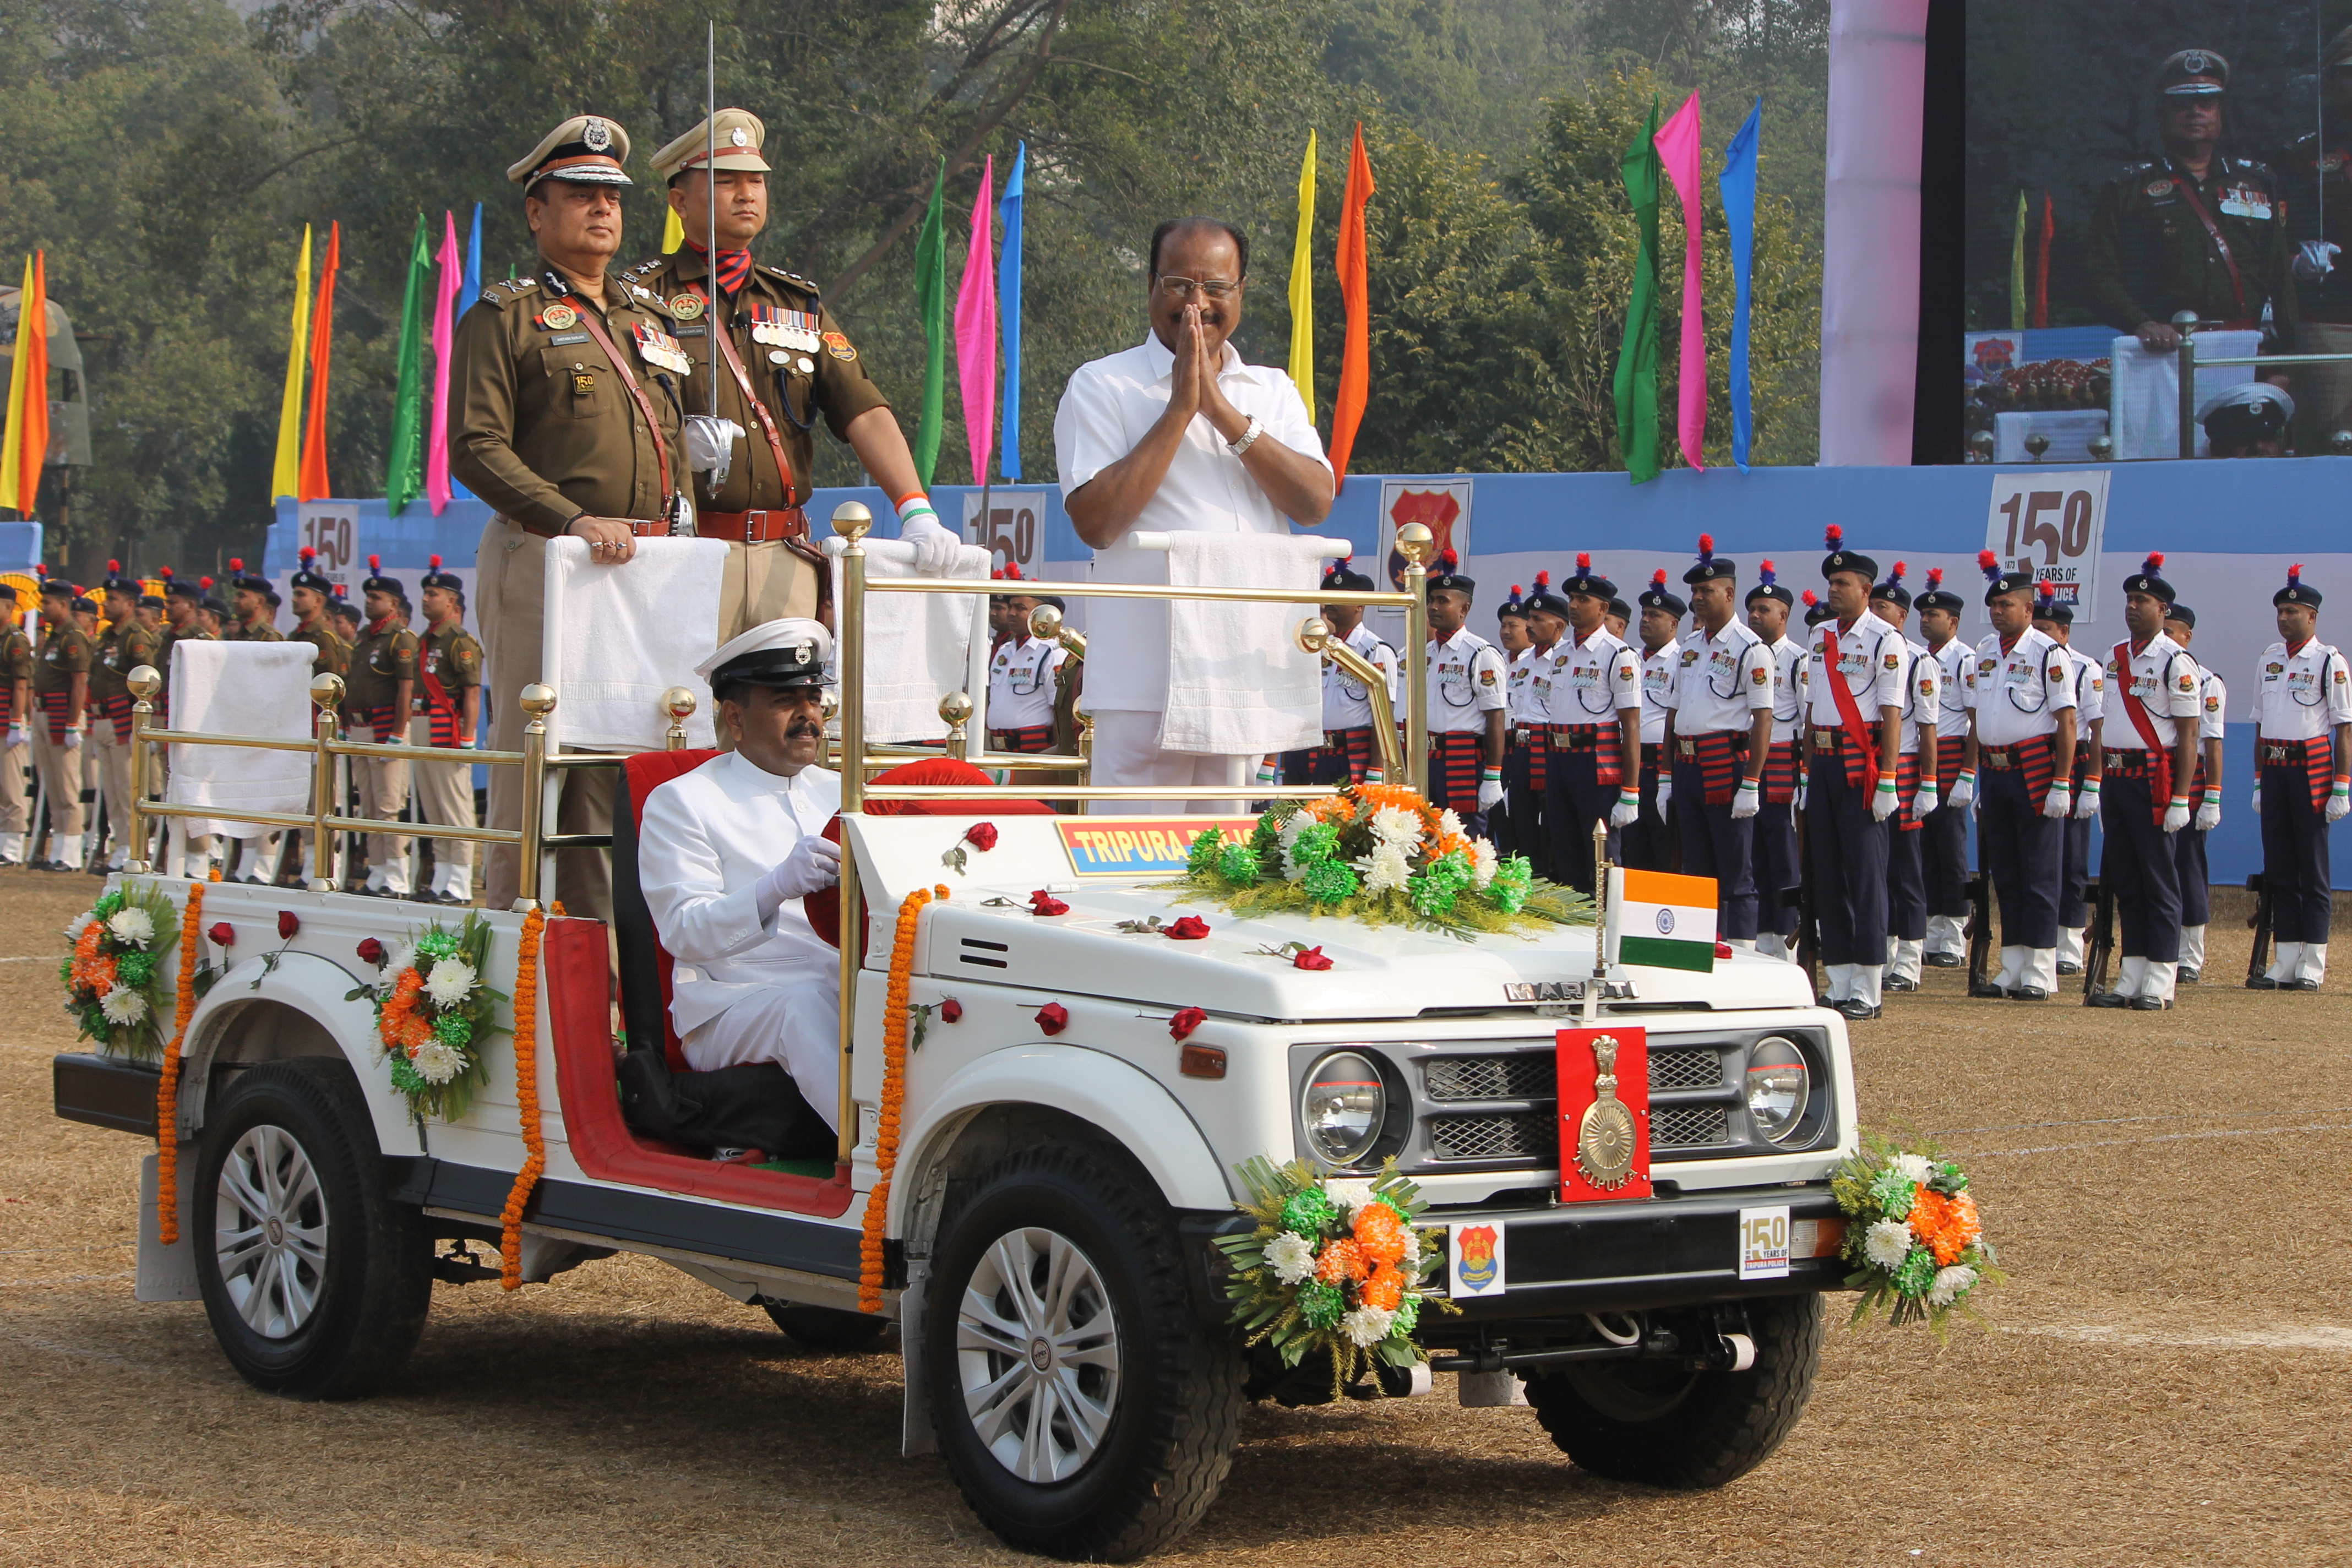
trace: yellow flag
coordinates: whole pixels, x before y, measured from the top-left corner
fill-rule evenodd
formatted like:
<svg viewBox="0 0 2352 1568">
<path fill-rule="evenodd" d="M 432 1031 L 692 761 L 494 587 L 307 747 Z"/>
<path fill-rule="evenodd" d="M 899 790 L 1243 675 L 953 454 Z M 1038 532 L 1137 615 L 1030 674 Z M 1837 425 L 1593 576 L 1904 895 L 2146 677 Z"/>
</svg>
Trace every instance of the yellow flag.
<svg viewBox="0 0 2352 1568">
<path fill-rule="evenodd" d="M 662 254 L 674 254 L 681 248 L 684 243 L 685 236 L 678 212 L 674 206 L 667 210 L 664 232 L 660 247 Z"/>
<path fill-rule="evenodd" d="M 1311 129 L 1298 185 L 1299 207 L 1288 295 L 1292 319 L 1289 373 L 1304 402 L 1310 425 L 1315 417 L 1313 360 L 1313 306 L 1311 247 L 1316 194 L 1317 135 Z"/>
<path fill-rule="evenodd" d="M 308 353 L 311 237 L 310 226 L 305 226 L 295 274 L 291 335 L 271 484 L 271 500 L 299 494 L 303 429 L 303 379 Z"/>
<path fill-rule="evenodd" d="M 18 497 L 16 480 L 20 470 L 25 431 L 23 416 L 28 366 L 34 356 L 28 353 L 32 333 L 43 331 L 47 323 L 35 321 L 30 306 L 34 298 L 33 262 L 27 256 L 19 300 L 19 312 L 6 399 L 5 434 L 0 436 L 0 505 L 30 514 L 31 497 Z"/>
</svg>

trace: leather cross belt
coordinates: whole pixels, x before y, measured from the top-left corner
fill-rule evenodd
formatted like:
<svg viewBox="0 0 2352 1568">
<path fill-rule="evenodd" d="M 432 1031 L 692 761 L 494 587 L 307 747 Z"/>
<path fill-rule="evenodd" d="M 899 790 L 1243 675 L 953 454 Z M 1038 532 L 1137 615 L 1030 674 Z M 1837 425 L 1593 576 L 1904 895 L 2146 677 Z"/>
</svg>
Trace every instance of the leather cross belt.
<svg viewBox="0 0 2352 1568">
<path fill-rule="evenodd" d="M 700 537 L 749 544 L 805 538 L 809 531 L 804 508 L 795 507 L 730 512 L 703 511 L 697 515 L 697 535 Z"/>
</svg>

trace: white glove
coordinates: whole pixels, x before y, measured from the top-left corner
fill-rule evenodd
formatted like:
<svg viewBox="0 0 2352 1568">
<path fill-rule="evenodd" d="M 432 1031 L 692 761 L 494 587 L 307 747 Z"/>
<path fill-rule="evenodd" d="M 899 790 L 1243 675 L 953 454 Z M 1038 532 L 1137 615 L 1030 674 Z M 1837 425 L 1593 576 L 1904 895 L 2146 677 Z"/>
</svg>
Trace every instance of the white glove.
<svg viewBox="0 0 2352 1568">
<path fill-rule="evenodd" d="M 1476 809 L 1483 813 L 1490 810 L 1504 800 L 1504 791 L 1498 770 L 1486 770 L 1482 774 L 1476 798 Z"/>
<path fill-rule="evenodd" d="M 1655 790 L 1654 809 L 1662 818 L 1668 809 L 1672 795 L 1673 787 L 1671 775 L 1662 772 Z M 1638 791 L 1636 797 L 1638 813 Z"/>
<path fill-rule="evenodd" d="M 2101 796 L 2101 783 L 2097 778 L 2086 779 L 2076 802 L 2074 816 L 2079 820 L 2095 820 L 2099 815 Z"/>
<path fill-rule="evenodd" d="M 2250 804 L 2251 809 L 2258 815 L 2261 811 L 2263 799 L 2262 787 L 2258 781 L 2252 793 Z"/>
<path fill-rule="evenodd" d="M 1885 822 L 1899 809 L 1900 801 L 1895 780 L 1892 776 L 1881 775 L 1874 789 L 1872 799 L 1872 811 L 1874 821 Z"/>
<path fill-rule="evenodd" d="M 761 879 L 754 896 L 764 924 L 781 903 L 838 884 L 842 854 L 839 846 L 813 833 L 801 838 L 782 860 Z"/>
<path fill-rule="evenodd" d="M 2070 816 L 2073 806 L 2071 784 L 2065 781 L 2057 781 L 2051 784 L 2042 814 L 2045 818 L 2063 821 Z"/>
<path fill-rule="evenodd" d="M 1938 787 L 1934 779 L 1924 780 L 1915 795 L 1911 814 L 1912 821 L 1922 821 L 1937 810 L 1941 803 Z"/>
<path fill-rule="evenodd" d="M 2352 794 L 2348 794 L 2346 781 L 2339 779 L 2335 782 L 2326 810 L 2326 819 L 2331 825 L 2344 818 L 2348 812 L 2352 812 Z"/>
<path fill-rule="evenodd" d="M 2189 804 L 2185 799 L 2176 797 L 2169 803 L 2162 823 L 2162 831 L 2168 835 L 2176 833 L 2188 826 L 2191 815 Z"/>
<path fill-rule="evenodd" d="M 2194 826 L 2198 830 L 2210 832 L 2217 826 L 2221 817 L 2221 792 L 2217 788 L 2208 788 L 2194 818 Z"/>
<path fill-rule="evenodd" d="M 1621 790 L 1617 803 L 1612 809 L 1609 818 L 1610 826 L 1621 828 L 1633 824 L 1639 816 L 1640 804 L 1638 790 Z M 1666 787 L 1662 780 L 1660 791 L 1663 797 Z"/>
<path fill-rule="evenodd" d="M 11 724 L 8 728 L 5 743 L 7 748 L 12 749 L 25 745 L 26 742 L 26 732 L 23 724 Z"/>
<path fill-rule="evenodd" d="M 734 421 L 706 414 L 687 416 L 682 424 L 689 470 L 708 475 L 709 486 L 714 490 L 722 485 L 730 468 L 734 444 L 746 438 L 744 428 Z"/>
<path fill-rule="evenodd" d="M 1760 807 L 1760 787 L 1758 780 L 1743 778 L 1738 784 L 1731 804 L 1730 817 L 1735 820 L 1751 818 L 1757 815 Z"/>
<path fill-rule="evenodd" d="M 79 751 L 83 741 L 83 731 L 77 729 L 69 729 L 66 731 L 64 742 L 65 748 L 69 752 Z"/>
<path fill-rule="evenodd" d="M 953 568 L 962 541 L 940 523 L 928 499 L 919 495 L 910 498 L 899 508 L 900 541 L 915 547 L 914 570 L 919 576 L 944 576 Z"/>
<path fill-rule="evenodd" d="M 2319 239 L 2308 239 L 2302 242 L 2291 264 L 2291 271 L 2299 281 L 2318 282 L 2324 280 L 2333 269 L 2336 257 L 2341 254 L 2339 247 L 2333 243 Z"/>
<path fill-rule="evenodd" d="M 1809 794 L 1809 774 L 1801 773 L 1792 802 L 1797 811 L 1801 812 L 1806 809 Z"/>
<path fill-rule="evenodd" d="M 1973 805 L 1976 797 L 1977 776 L 1974 770 L 1963 768 L 1958 775 L 1950 795 L 1945 804 L 1955 808 L 1965 809 Z"/>
<path fill-rule="evenodd" d="M 1278 782 L 1278 770 L 1275 756 L 1269 755 L 1263 758 L 1255 776 L 1255 783 L 1262 786 L 1273 786 Z"/>
</svg>

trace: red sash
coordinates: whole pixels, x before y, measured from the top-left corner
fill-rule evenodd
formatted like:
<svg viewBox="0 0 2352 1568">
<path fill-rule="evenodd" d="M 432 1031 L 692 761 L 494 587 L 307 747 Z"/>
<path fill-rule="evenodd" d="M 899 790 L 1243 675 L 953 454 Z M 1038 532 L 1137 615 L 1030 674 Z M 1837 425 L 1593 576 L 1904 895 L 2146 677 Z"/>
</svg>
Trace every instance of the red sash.
<svg viewBox="0 0 2352 1568">
<path fill-rule="evenodd" d="M 2149 755 L 2148 766 L 2156 786 L 2152 793 L 2152 809 L 2159 827 L 2168 806 L 2172 791 L 2172 764 L 2170 753 L 2161 745 L 2151 719 L 2133 691 L 2130 644 L 2127 640 L 2116 646 L 2111 654 L 2117 667 L 2117 686 L 2123 707 Z"/>
<path fill-rule="evenodd" d="M 1825 623 L 1821 648 L 1825 665 L 1825 679 L 1852 742 L 1844 752 L 1848 784 L 1860 790 L 1873 787 L 1872 774 L 1876 765 L 1876 738 L 1864 718 L 1857 700 L 1839 668 L 1840 635 L 1835 621 Z"/>
<path fill-rule="evenodd" d="M 428 718 L 429 742 L 433 747 L 457 747 L 460 711 L 457 701 L 438 677 L 429 641 L 420 651 L 419 671 L 425 691 L 425 710 Z"/>
</svg>

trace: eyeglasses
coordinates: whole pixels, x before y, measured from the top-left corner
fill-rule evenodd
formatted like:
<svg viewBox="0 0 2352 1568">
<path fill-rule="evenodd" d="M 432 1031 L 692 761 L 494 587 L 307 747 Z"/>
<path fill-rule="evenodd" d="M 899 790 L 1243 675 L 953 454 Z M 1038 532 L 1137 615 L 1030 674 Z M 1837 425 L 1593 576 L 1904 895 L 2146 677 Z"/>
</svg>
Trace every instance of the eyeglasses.
<svg viewBox="0 0 2352 1568">
<path fill-rule="evenodd" d="M 1244 286 L 1243 280 L 1199 279 L 1164 274 L 1157 279 L 1157 288 L 1171 299 L 1185 299 L 1197 290 L 1209 300 L 1222 300 L 1238 293 Z"/>
</svg>

